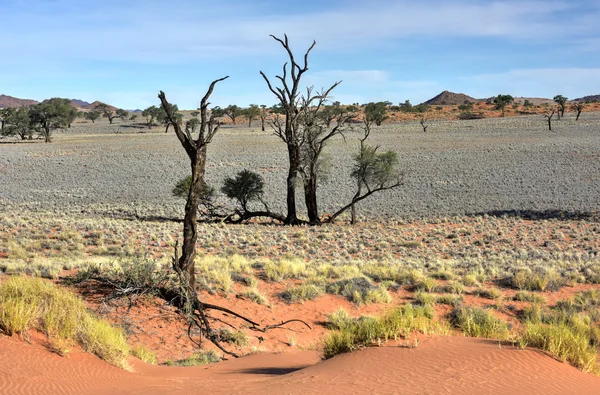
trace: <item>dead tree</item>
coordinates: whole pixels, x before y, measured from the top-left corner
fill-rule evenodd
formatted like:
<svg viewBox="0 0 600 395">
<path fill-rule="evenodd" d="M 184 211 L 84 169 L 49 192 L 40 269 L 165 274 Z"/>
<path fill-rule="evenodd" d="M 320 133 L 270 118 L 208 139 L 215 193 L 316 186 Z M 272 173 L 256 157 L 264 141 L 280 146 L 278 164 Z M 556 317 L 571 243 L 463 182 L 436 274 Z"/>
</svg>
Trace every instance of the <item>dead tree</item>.
<svg viewBox="0 0 600 395">
<path fill-rule="evenodd" d="M 581 102 L 576 102 L 572 104 L 572 108 L 575 112 L 576 110 L 576 121 L 578 121 L 583 110 L 585 106 L 585 104 Z"/>
<path fill-rule="evenodd" d="M 426 124 L 426 120 L 427 120 L 425 116 L 423 116 L 420 121 L 420 123 L 423 129 L 423 132 L 426 133 L 429 126 L 429 125 Z"/>
<path fill-rule="evenodd" d="M 552 119 L 553 117 L 556 111 L 557 110 L 552 110 L 552 112 L 548 115 L 549 114 L 544 115 L 547 119 L 549 130 L 550 131 L 552 131 L 552 123 L 551 125 Z"/>
<path fill-rule="evenodd" d="M 212 82 L 201 102 L 200 109 L 200 121 L 197 138 L 193 138 L 189 122 L 183 129 L 165 95 L 162 91 L 158 95 L 169 122 L 173 125 L 176 134 L 190 160 L 192 175 L 192 181 L 190 186 L 185 209 L 183 232 L 183 243 L 180 257 L 177 244 L 172 265 L 180 280 L 180 288 L 175 295 L 170 295 L 168 300 L 178 300 L 178 304 L 189 322 L 188 333 L 191 339 L 191 328 L 195 326 L 200 330 L 202 336 L 208 339 L 226 354 L 237 357 L 235 353 L 229 351 L 220 344 L 220 338 L 218 332 L 213 330 L 210 323 L 211 319 L 222 322 L 219 318 L 212 318 L 207 312 L 211 310 L 220 311 L 230 316 L 241 319 L 251 325 L 250 329 L 262 332 L 281 327 L 292 322 L 299 322 L 310 328 L 304 321 L 295 319 L 278 324 L 261 327 L 258 323 L 227 308 L 202 302 L 197 295 L 195 286 L 196 282 L 194 261 L 196 254 L 197 230 L 197 219 L 199 203 L 202 196 L 207 152 L 207 145 L 211 143 L 220 126 L 208 112 L 209 98 L 213 91 L 216 84 L 228 78 L 227 76 Z"/>
<path fill-rule="evenodd" d="M 275 77 L 281 82 L 281 86 L 273 86 L 268 77 L 260 70 L 261 75 L 266 82 L 270 91 L 275 95 L 281 104 L 285 117 L 285 123 L 278 119 L 271 123 L 276 135 L 287 144 L 289 166 L 286 185 L 286 198 L 287 214 L 284 223 L 288 225 L 296 225 L 301 223 L 297 215 L 295 186 L 301 163 L 301 147 L 303 143 L 299 132 L 300 124 L 300 83 L 302 76 L 308 69 L 308 58 L 309 54 L 316 44 L 314 41 L 305 53 L 303 64 L 297 63 L 289 44 L 287 34 L 283 40 L 271 34 L 273 39 L 280 43 L 287 53 L 289 60 L 289 71 L 288 62 L 284 63 L 282 74 Z"/>
<path fill-rule="evenodd" d="M 315 95 L 312 88 L 307 88 L 306 95 L 302 97 L 300 109 L 301 110 L 299 134 L 303 143 L 301 147 L 301 160 L 299 170 L 303 180 L 305 201 L 309 223 L 318 225 L 321 221 L 318 208 L 317 191 L 320 177 L 324 172 L 323 166 L 324 162 L 322 155 L 327 144 L 336 136 L 344 136 L 349 120 L 354 117 L 350 112 L 340 107 L 333 118 L 328 111 L 323 110 L 331 92 L 339 83 L 339 82 Z"/>
</svg>

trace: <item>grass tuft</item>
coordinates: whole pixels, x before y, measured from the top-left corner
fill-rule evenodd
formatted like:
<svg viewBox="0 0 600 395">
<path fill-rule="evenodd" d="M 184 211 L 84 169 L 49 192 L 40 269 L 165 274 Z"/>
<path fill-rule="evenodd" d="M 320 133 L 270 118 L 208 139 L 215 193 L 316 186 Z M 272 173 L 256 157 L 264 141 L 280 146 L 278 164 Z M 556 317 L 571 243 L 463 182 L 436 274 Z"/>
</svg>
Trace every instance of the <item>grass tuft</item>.
<svg viewBox="0 0 600 395">
<path fill-rule="evenodd" d="M 495 317 L 491 312 L 475 307 L 466 307 L 462 306 L 457 308 L 452 312 L 451 317 L 452 324 L 463 332 L 468 336 L 502 340 L 508 340 L 510 336 L 510 332 L 507 323 Z"/>
</svg>

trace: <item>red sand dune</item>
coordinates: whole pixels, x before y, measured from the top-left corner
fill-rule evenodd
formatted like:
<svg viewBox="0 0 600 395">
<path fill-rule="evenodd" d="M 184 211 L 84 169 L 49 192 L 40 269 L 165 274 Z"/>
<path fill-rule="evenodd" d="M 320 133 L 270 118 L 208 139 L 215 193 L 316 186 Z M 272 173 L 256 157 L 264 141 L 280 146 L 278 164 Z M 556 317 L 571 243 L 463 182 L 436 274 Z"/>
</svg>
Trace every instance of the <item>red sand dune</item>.
<svg viewBox="0 0 600 395">
<path fill-rule="evenodd" d="M 600 378 L 580 371 L 534 350 L 518 350 L 511 347 L 499 347 L 496 342 L 462 337 L 425 338 L 417 348 L 382 347 L 366 349 L 320 362 L 318 352 L 310 351 L 276 354 L 257 354 L 212 365 L 196 367 L 167 367 L 146 365 L 138 361 L 134 362 L 135 373 L 130 373 L 111 366 L 89 354 L 75 353 L 66 359 L 50 352 L 40 345 L 27 344 L 16 338 L 0 337 L 0 394 L 202 394 L 352 394 L 391 394 L 395 393 L 410 394 L 600 394 Z"/>
</svg>

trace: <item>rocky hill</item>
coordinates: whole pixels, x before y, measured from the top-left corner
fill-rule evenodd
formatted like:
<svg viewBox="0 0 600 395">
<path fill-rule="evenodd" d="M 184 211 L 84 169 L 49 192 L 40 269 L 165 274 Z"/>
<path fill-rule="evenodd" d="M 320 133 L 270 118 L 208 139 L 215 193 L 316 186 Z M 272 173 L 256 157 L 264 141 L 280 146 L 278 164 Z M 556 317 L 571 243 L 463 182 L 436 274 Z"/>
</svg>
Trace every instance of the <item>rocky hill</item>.
<svg viewBox="0 0 600 395">
<path fill-rule="evenodd" d="M 480 100 L 474 98 L 464 94 L 460 93 L 455 93 L 447 91 L 443 91 L 443 92 L 431 99 L 425 102 L 425 104 L 432 105 L 460 105 L 462 104 L 479 102 Z"/>
<path fill-rule="evenodd" d="M 586 96 L 581 98 L 575 99 L 572 101 L 585 102 L 600 102 L 600 95 L 589 95 L 591 96 Z"/>
<path fill-rule="evenodd" d="M 22 99 L 2 94 L 0 96 L 0 108 L 15 108 L 33 105 L 38 103 L 37 101 L 33 100 L 26 99 Z"/>
<path fill-rule="evenodd" d="M 90 108 L 91 104 L 85 101 L 77 99 L 72 99 L 71 102 L 71 104 L 75 107 L 83 109 L 87 109 Z"/>
</svg>

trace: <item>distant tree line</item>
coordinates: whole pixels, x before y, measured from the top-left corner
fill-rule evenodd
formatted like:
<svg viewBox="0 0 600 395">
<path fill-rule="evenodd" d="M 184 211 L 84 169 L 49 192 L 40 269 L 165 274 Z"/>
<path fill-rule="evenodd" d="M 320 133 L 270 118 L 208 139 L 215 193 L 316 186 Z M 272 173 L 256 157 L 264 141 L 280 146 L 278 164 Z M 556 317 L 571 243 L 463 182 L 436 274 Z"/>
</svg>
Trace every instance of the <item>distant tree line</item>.
<svg viewBox="0 0 600 395">
<path fill-rule="evenodd" d="M 0 109 L 0 136 L 3 137 L 15 136 L 23 140 L 31 140 L 35 137 L 43 138 L 46 143 L 52 142 L 53 135 L 56 130 L 70 128 L 77 117 L 83 117 L 94 122 L 101 116 L 107 118 L 111 124 L 115 118 L 125 119 L 128 115 L 127 111 L 120 109 L 114 110 L 106 104 L 100 103 L 93 109 L 87 112 L 80 112 L 71 103 L 71 99 L 59 98 L 52 98 L 44 101 L 38 104 L 27 107 L 13 108 L 4 108 Z"/>
</svg>

